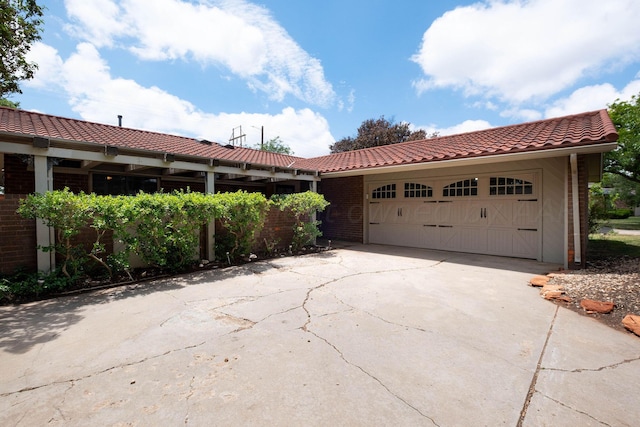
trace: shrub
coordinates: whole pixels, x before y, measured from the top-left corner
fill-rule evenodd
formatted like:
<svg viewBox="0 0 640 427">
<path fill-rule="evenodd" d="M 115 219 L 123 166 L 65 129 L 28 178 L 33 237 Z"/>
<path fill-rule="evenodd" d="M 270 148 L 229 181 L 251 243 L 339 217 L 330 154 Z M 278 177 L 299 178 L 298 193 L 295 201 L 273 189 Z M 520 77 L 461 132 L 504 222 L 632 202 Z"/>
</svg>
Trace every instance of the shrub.
<svg viewBox="0 0 640 427">
<path fill-rule="evenodd" d="M 131 199 L 124 217 L 131 219 L 132 231 L 124 236 L 129 245 L 131 250 L 141 256 L 143 260 L 152 265 L 176 271 L 183 269 L 192 264 L 197 254 L 197 249 L 199 242 L 199 231 L 202 226 L 213 219 L 218 209 L 214 196 L 181 191 L 169 194 L 161 193 L 152 194 L 140 193 Z"/>
<path fill-rule="evenodd" d="M 49 246 L 39 248 L 44 251 L 50 251 L 54 250 L 63 256 L 62 273 L 70 279 L 72 273 L 76 275 L 83 262 L 83 250 L 71 243 L 72 238 L 80 233 L 82 227 L 87 225 L 90 217 L 87 207 L 87 197 L 84 193 L 74 194 L 67 188 L 63 190 L 47 192 L 43 194 L 34 193 L 21 200 L 17 213 L 26 218 L 41 219 L 46 225 L 55 229 L 57 236 L 57 241 Z M 69 273 L 69 267 L 73 269 Z"/>
<path fill-rule="evenodd" d="M 611 210 L 607 211 L 607 218 L 610 219 L 626 219 L 633 215 L 633 211 L 630 209 L 613 209 L 615 210 Z"/>
<path fill-rule="evenodd" d="M 310 191 L 306 192 L 286 195 L 278 195 L 271 198 L 281 211 L 289 211 L 294 217 L 295 222 L 293 228 L 294 233 L 292 245 L 294 250 L 298 250 L 305 246 L 314 242 L 314 240 L 322 234 L 319 229 L 320 221 L 316 220 L 311 220 L 313 214 L 324 210 L 329 204 L 322 195 Z"/>
<path fill-rule="evenodd" d="M 241 190 L 233 193 L 219 193 L 215 195 L 218 205 L 218 217 L 223 227 L 233 236 L 233 240 L 228 249 L 230 257 L 234 259 L 243 254 L 248 254 L 256 240 L 257 237 L 264 224 L 269 207 L 269 202 L 262 193 L 249 193 Z"/>
</svg>

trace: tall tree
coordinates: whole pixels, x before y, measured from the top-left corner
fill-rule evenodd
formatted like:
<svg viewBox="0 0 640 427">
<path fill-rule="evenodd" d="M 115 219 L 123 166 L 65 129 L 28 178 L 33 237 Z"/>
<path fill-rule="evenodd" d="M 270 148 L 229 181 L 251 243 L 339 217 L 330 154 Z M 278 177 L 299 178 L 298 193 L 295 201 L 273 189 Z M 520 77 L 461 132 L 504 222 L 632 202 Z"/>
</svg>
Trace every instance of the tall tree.
<svg viewBox="0 0 640 427">
<path fill-rule="evenodd" d="M 640 183 L 640 94 L 633 96 L 630 101 L 620 101 L 619 99 L 609 106 L 608 112 L 619 134 L 618 147 L 617 149 L 606 154 L 605 156 L 604 171 L 622 176 L 636 183 Z"/>
<path fill-rule="evenodd" d="M 35 0 L 0 0 L 0 99 L 9 94 L 22 92 L 19 86 L 19 81 L 33 78 L 37 65 L 26 61 L 26 56 L 33 43 L 41 39 L 41 27 L 43 23 L 43 8 L 38 5 Z"/>
<path fill-rule="evenodd" d="M 264 151 L 267 151 L 282 154 L 292 155 L 294 154 L 291 148 L 283 142 L 279 136 L 275 137 L 261 144 L 257 144 L 254 148 Z"/>
<path fill-rule="evenodd" d="M 335 153 L 379 146 L 415 140 L 419 140 L 427 138 L 426 132 L 423 130 L 411 131 L 409 123 L 403 122 L 394 124 L 393 120 L 387 120 L 382 116 L 377 119 L 369 119 L 364 121 L 358 129 L 357 137 L 347 137 L 335 142 L 330 148 L 331 152 Z"/>
</svg>

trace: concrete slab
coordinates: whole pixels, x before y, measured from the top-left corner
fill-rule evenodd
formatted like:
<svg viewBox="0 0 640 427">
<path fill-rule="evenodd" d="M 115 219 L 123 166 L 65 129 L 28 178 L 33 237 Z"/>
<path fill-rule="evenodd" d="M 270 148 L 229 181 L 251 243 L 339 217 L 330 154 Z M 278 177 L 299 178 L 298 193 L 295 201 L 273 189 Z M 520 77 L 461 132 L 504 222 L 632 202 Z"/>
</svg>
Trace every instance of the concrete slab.
<svg viewBox="0 0 640 427">
<path fill-rule="evenodd" d="M 545 301 L 527 284 L 531 276 L 555 270 L 557 266 L 522 260 L 380 246 L 352 245 L 320 254 L 272 260 L 224 270 L 214 270 L 144 284 L 0 309 L 0 425 L 311 425 L 634 425 L 640 417 L 632 388 L 640 368 L 640 340 Z"/>
</svg>

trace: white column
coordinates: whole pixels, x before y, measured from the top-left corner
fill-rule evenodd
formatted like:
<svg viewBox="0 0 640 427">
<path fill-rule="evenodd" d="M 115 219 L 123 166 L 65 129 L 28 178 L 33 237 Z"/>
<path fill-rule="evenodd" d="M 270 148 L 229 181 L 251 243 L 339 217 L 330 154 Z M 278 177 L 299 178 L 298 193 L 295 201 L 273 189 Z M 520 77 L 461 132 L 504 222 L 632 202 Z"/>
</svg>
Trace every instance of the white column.
<svg viewBox="0 0 640 427">
<path fill-rule="evenodd" d="M 311 181 L 311 187 L 310 191 L 317 193 L 317 181 L 313 180 L 315 181 Z M 314 211 L 310 219 L 313 223 L 314 222 L 317 220 L 317 213 Z M 313 243 L 315 245 L 317 244 L 317 240 L 315 237 Z"/>
<path fill-rule="evenodd" d="M 577 159 L 577 154 L 571 154 L 570 158 L 572 185 L 572 202 L 573 224 L 574 255 L 574 263 L 581 264 L 581 244 L 580 221 L 579 187 L 578 179 L 579 179 Z"/>
<path fill-rule="evenodd" d="M 48 167 L 48 156 L 34 155 L 35 192 L 42 194 L 53 189 L 53 169 Z M 39 247 L 44 247 L 52 245 L 55 241 L 54 229 L 45 225 L 41 220 L 36 219 L 36 242 Z M 38 270 L 47 273 L 55 269 L 55 251 L 45 252 L 38 248 L 37 253 L 37 264 Z"/>
<path fill-rule="evenodd" d="M 207 240 L 209 243 L 207 249 L 207 257 L 209 261 L 213 261 L 215 258 L 215 249 L 214 251 L 215 240 L 213 236 L 215 235 L 215 220 L 212 220 L 207 227 Z M 215 194 L 215 174 L 212 172 L 206 172 L 205 192 L 208 194 Z"/>
</svg>

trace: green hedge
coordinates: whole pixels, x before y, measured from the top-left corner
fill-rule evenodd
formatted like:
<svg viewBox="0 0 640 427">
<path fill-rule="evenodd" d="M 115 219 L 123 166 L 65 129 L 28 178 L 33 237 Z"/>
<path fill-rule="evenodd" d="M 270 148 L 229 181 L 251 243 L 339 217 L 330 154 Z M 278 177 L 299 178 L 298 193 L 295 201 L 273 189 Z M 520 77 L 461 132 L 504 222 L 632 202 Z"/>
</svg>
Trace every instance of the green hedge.
<svg viewBox="0 0 640 427">
<path fill-rule="evenodd" d="M 5 277 L 0 283 L 0 300 L 9 296 L 36 295 L 63 289 L 83 276 L 96 276 L 96 265 L 102 274 L 111 278 L 129 268 L 128 259 L 134 253 L 150 265 L 174 272 L 183 271 L 193 264 L 198 254 L 199 230 L 216 218 L 227 231 L 227 237 L 216 239 L 216 252 L 221 261 L 234 260 L 249 253 L 259 234 L 271 205 L 292 212 L 295 219 L 293 245 L 296 249 L 313 241 L 320 233 L 318 229 L 319 221 L 310 221 L 311 214 L 328 206 L 323 196 L 309 192 L 277 197 L 268 201 L 263 194 L 240 191 L 232 193 L 205 194 L 187 191 L 147 194 L 142 192 L 134 196 L 101 196 L 83 193 L 75 194 L 67 189 L 30 195 L 21 201 L 17 213 L 24 217 L 41 220 L 56 231 L 56 243 L 40 250 L 55 251 L 63 259 L 56 271 L 46 275 L 15 275 L 13 282 Z M 74 243 L 74 238 L 87 228 L 94 231 L 94 240 L 90 250 Z M 106 256 L 105 236 L 112 234 L 114 240 L 123 243 L 123 249 L 117 253 Z"/>
<path fill-rule="evenodd" d="M 607 211 L 607 215 L 608 219 L 626 219 L 633 215 L 633 211 L 630 209 L 614 209 L 616 210 L 611 210 Z"/>
</svg>

